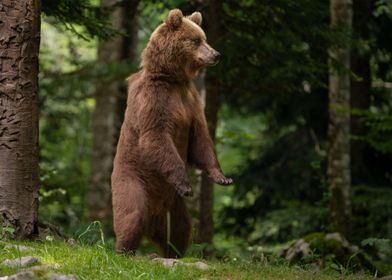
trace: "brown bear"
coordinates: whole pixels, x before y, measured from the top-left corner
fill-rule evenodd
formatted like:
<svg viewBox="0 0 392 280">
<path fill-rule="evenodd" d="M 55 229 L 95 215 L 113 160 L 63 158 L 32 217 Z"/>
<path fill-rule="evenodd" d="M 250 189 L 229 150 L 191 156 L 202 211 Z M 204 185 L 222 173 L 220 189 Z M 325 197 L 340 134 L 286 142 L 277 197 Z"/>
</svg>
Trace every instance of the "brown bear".
<svg viewBox="0 0 392 280">
<path fill-rule="evenodd" d="M 112 178 L 112 189 L 114 224 L 117 251 L 127 252 L 136 250 L 142 238 L 146 237 L 159 246 L 164 257 L 179 257 L 184 255 L 190 240 L 191 226 L 183 197 L 192 195 L 192 188 L 187 179 L 186 170 L 189 165 L 206 171 L 215 182 L 222 185 L 232 184 L 232 180 L 223 175 L 215 153 L 213 143 L 209 135 L 199 95 L 192 81 L 203 67 L 216 65 L 220 54 L 207 44 L 205 34 L 200 27 L 202 19 L 201 14 L 197 12 L 185 18 L 179 9 L 171 10 L 165 21 L 153 32 L 142 56 L 141 70 L 130 76 L 127 106 L 115 157 Z"/>
</svg>

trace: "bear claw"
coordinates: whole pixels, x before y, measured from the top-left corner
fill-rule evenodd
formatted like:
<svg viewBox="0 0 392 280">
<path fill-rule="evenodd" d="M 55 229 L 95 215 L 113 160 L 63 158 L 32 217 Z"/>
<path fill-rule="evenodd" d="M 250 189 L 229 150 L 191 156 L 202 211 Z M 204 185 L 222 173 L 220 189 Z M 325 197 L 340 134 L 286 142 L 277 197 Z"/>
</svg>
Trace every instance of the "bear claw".
<svg viewBox="0 0 392 280">
<path fill-rule="evenodd" d="M 192 188 L 176 188 L 177 191 L 180 196 L 185 197 L 191 197 L 193 196 L 193 192 Z"/>
<path fill-rule="evenodd" d="M 230 178 L 223 177 L 225 178 L 220 178 L 214 181 L 218 184 L 223 185 L 229 185 L 233 184 L 233 180 Z"/>
</svg>

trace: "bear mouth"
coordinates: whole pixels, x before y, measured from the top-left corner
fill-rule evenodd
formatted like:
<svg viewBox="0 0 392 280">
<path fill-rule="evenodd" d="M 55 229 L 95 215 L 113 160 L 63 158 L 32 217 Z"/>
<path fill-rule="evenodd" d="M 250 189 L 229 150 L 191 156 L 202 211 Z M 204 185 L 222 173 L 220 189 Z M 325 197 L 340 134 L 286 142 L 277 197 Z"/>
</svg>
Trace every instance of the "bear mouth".
<svg viewBox="0 0 392 280">
<path fill-rule="evenodd" d="M 211 67 L 217 65 L 219 62 L 219 58 L 218 60 L 212 61 L 207 63 L 206 65 L 207 67 Z"/>
</svg>

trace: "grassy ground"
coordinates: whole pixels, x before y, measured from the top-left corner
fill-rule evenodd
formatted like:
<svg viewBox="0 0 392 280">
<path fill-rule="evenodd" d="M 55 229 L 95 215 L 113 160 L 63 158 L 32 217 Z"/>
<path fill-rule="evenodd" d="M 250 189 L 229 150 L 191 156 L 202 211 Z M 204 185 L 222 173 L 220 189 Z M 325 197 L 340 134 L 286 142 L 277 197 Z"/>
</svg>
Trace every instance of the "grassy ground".
<svg viewBox="0 0 392 280">
<path fill-rule="evenodd" d="M 15 249 L 4 249 L 5 243 L 0 243 L 0 264 L 4 259 L 16 258 L 20 256 L 27 255 L 36 256 L 40 258 L 42 264 L 54 265 L 58 267 L 56 271 L 67 274 L 73 274 L 79 279 L 165 279 L 256 279 L 271 279 L 288 280 L 299 279 L 304 280 L 309 279 L 374 279 L 373 277 L 364 275 L 342 275 L 323 272 L 318 272 L 307 270 L 297 267 L 290 267 L 286 265 L 273 265 L 267 262 L 256 262 L 236 260 L 232 260 L 228 262 L 210 261 L 206 262 L 210 268 L 204 271 L 199 269 L 178 265 L 172 268 L 167 268 L 159 264 L 154 263 L 146 257 L 117 255 L 113 250 L 96 245 L 92 246 L 84 245 L 79 245 L 71 246 L 66 243 L 56 241 L 50 242 L 48 241 L 43 243 L 26 242 L 20 243 L 14 243 L 25 245 L 34 248 L 33 251 L 26 253 L 19 252 Z M 9 275 L 21 270 L 19 269 L 11 269 L 0 265 L 0 276 Z M 195 261 L 195 259 L 184 259 L 188 262 Z"/>
</svg>

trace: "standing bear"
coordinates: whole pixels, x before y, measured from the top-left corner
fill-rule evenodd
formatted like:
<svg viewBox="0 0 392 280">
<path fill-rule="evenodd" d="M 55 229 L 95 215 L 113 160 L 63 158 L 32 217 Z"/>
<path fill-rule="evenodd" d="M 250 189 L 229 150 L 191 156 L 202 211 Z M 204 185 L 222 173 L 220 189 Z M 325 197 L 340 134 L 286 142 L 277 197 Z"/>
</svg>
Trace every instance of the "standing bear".
<svg viewBox="0 0 392 280">
<path fill-rule="evenodd" d="M 180 10 L 176 9 L 171 11 L 166 19 L 153 33 L 142 55 L 141 70 L 129 77 L 128 102 L 117 148 L 112 176 L 112 189 L 114 224 L 117 252 L 127 252 L 136 250 L 142 238 L 146 237 L 159 246 L 164 257 L 179 257 L 184 255 L 190 241 L 191 225 L 183 197 L 192 196 L 192 188 L 187 178 L 186 170 L 189 165 L 206 171 L 215 182 L 222 185 L 232 184 L 232 180 L 224 176 L 216 157 L 213 144 L 208 132 L 206 121 L 198 93 L 192 81 L 203 67 L 212 66 L 218 62 L 219 53 L 207 44 L 205 34 L 200 27 L 202 18 L 198 11 L 185 18 Z"/>
</svg>

